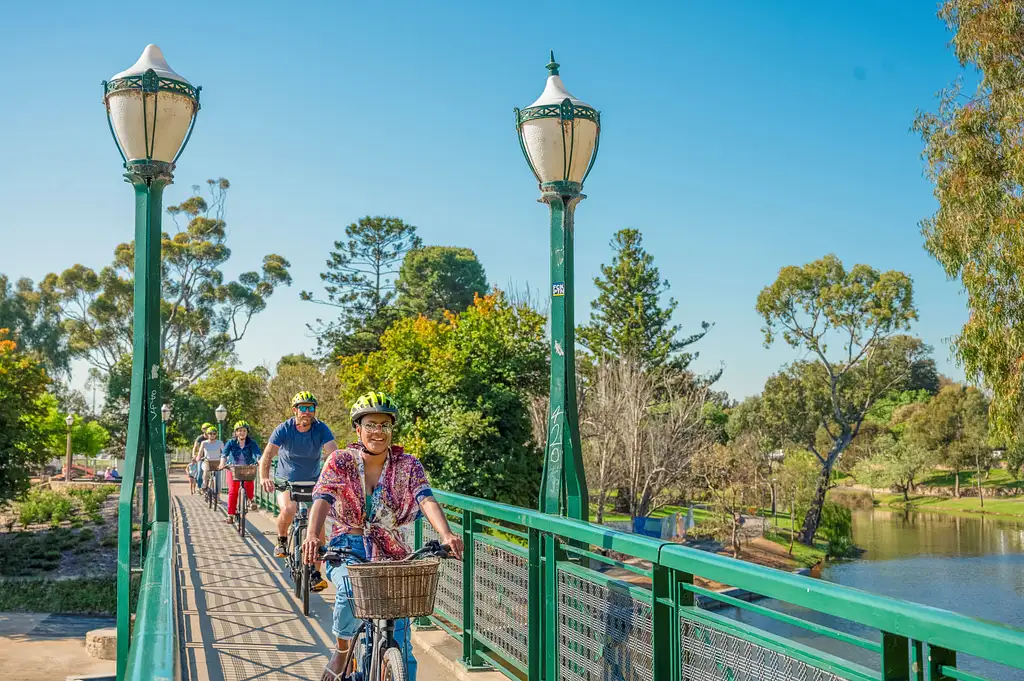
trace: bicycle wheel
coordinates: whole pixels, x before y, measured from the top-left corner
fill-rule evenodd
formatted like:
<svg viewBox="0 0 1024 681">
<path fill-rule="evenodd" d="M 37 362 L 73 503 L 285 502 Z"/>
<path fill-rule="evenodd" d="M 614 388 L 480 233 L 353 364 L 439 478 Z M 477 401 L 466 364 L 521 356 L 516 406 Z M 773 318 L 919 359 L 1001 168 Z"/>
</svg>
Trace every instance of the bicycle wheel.
<svg viewBox="0 0 1024 681">
<path fill-rule="evenodd" d="M 245 525 L 246 511 L 248 504 L 244 482 L 239 491 L 240 492 L 238 502 L 239 505 L 236 509 L 237 513 L 238 531 L 241 538 L 245 539 Z"/>
<path fill-rule="evenodd" d="M 301 549 L 301 545 L 298 539 L 298 530 L 293 525 L 293 531 L 291 537 L 291 544 L 289 554 L 289 561 L 293 585 L 294 595 L 298 598 L 302 597 L 300 590 L 301 584 L 302 562 L 300 553 Z"/>
<path fill-rule="evenodd" d="M 407 681 L 407 671 L 401 649 L 398 647 L 391 647 L 386 650 L 383 656 L 380 677 L 381 681 Z"/>
<path fill-rule="evenodd" d="M 310 606 L 309 608 L 311 587 L 310 583 L 312 566 L 304 563 L 302 569 L 301 589 L 302 593 L 302 610 L 303 614 L 308 616 L 310 611 Z"/>
</svg>

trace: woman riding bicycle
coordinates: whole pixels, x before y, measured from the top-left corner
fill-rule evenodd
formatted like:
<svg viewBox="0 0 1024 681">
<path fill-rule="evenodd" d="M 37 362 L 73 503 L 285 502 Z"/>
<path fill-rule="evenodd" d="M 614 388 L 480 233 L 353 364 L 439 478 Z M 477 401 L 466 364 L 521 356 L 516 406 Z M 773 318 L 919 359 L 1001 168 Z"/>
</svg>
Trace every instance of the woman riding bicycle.
<svg viewBox="0 0 1024 681">
<path fill-rule="evenodd" d="M 242 466 L 255 465 L 261 456 L 261 451 L 258 445 L 250 436 L 251 426 L 247 421 L 241 420 L 234 424 L 233 431 L 235 437 L 227 442 L 224 448 L 224 458 L 227 466 Z M 255 495 L 255 484 L 253 480 L 242 482 L 233 478 L 230 467 L 226 475 L 228 490 L 227 509 L 228 517 L 226 521 L 230 524 L 234 523 L 240 487 L 244 484 L 245 493 L 251 507 L 254 503 Z"/>
<path fill-rule="evenodd" d="M 383 393 L 373 392 L 359 397 L 349 411 L 359 441 L 331 454 L 313 492 L 314 501 L 303 549 L 306 561 L 311 562 L 317 557 L 320 547 L 319 531 L 328 515 L 334 522 L 328 550 L 346 549 L 363 559 L 374 560 L 403 559 L 411 552 L 400 533 L 403 527 L 415 521 L 421 510 L 455 558 L 461 558 L 463 540 L 451 531 L 441 506 L 435 500 L 420 462 L 392 443 L 392 433 L 398 414 L 397 402 Z M 332 630 L 337 639 L 337 649 L 325 669 L 320 681 L 337 681 L 344 676 L 342 666 L 350 641 L 362 625 L 352 612 L 347 565 L 328 566 L 327 575 L 337 589 Z M 409 640 L 409 621 L 396 622 L 395 639 L 405 651 L 409 681 L 415 681 L 416 667 Z"/>
</svg>

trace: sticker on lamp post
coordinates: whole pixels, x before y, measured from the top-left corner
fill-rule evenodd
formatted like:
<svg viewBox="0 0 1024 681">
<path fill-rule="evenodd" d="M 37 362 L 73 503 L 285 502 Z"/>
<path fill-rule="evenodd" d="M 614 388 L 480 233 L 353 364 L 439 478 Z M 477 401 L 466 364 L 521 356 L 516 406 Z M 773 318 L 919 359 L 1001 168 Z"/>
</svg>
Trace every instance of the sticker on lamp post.
<svg viewBox="0 0 1024 681">
<path fill-rule="evenodd" d="M 557 282 L 552 285 L 552 297 L 564 297 L 565 293 L 565 286 L 564 282 Z"/>
</svg>

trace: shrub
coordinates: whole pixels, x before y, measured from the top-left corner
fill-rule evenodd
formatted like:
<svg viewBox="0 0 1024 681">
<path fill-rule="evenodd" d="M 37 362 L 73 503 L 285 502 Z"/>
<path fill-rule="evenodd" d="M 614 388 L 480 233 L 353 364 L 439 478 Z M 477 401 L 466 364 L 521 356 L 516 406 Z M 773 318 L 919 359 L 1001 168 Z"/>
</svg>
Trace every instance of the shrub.
<svg viewBox="0 0 1024 681">
<path fill-rule="evenodd" d="M 827 540 L 827 552 L 829 557 L 842 557 L 850 554 L 855 547 L 852 532 L 852 514 L 849 509 L 832 502 L 826 502 L 822 510 L 822 514 L 818 533 Z"/>
</svg>

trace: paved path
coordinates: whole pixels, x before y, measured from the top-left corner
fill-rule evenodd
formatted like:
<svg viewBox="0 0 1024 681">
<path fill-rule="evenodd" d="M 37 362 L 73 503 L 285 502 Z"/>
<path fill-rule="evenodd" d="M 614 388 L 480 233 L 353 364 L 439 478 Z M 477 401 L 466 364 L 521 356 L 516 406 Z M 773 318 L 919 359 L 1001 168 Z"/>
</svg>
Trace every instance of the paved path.
<svg viewBox="0 0 1024 681">
<path fill-rule="evenodd" d="M 334 595 L 333 588 L 312 597 L 310 617 L 302 616 L 300 602 L 293 596 L 283 560 L 272 557 L 276 531 L 271 518 L 264 511 L 248 515 L 250 533 L 242 541 L 233 527 L 225 523 L 224 503 L 218 511 L 209 510 L 201 496 L 189 494 L 187 483 L 175 483 L 170 487 L 178 513 L 178 554 L 181 615 L 180 632 L 183 643 L 182 673 L 189 681 L 279 681 L 318 680 L 334 644 L 330 628 Z M 442 677 L 442 670 L 430 656 L 417 650 L 419 681 L 431 681 Z"/>
<path fill-rule="evenodd" d="M 4 681 L 50 681 L 61 680 L 71 674 L 107 674 L 113 676 L 116 665 L 114 661 L 100 660 L 90 657 L 86 651 L 85 636 L 88 631 L 97 628 L 114 626 L 115 621 L 111 618 L 96 618 L 85 616 L 41 614 L 33 613 L 0 613 L 0 668 Z"/>
</svg>

